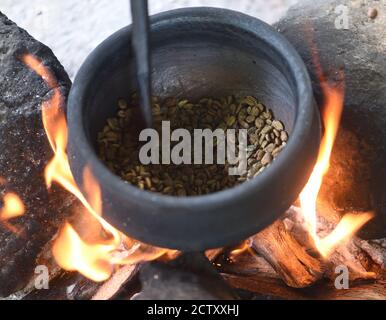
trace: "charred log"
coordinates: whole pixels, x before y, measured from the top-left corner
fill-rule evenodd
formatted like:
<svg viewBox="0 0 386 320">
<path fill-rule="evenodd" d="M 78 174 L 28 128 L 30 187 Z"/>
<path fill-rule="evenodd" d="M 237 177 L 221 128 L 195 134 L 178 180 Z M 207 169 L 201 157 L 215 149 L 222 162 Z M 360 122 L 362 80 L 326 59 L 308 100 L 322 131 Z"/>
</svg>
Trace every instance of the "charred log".
<svg viewBox="0 0 386 320">
<path fill-rule="evenodd" d="M 272 299 L 285 300 L 385 300 L 386 294 L 386 283 L 383 279 L 375 282 L 358 282 L 351 285 L 349 289 L 336 289 L 333 282 L 323 281 L 309 288 L 297 289 L 288 287 L 284 282 L 279 279 L 264 277 L 257 274 L 255 275 L 244 276 L 229 274 L 222 274 L 224 278 L 232 287 L 241 291 L 240 293 L 245 299 L 262 300 Z"/>
<path fill-rule="evenodd" d="M 320 258 L 324 266 L 325 276 L 335 278 L 334 268 L 340 265 L 345 265 L 350 270 L 350 280 L 361 279 L 374 279 L 382 275 L 385 271 L 384 266 L 386 259 L 386 254 L 382 247 L 371 242 L 362 240 L 355 236 L 346 242 L 337 246 L 332 254 L 326 259 Z M 284 219 L 290 227 L 289 231 L 294 237 L 298 243 L 310 252 L 317 252 L 313 242 L 310 238 L 308 231 L 301 212 L 301 209 L 293 206 L 288 210 Z M 327 206 L 319 202 L 318 234 L 322 238 L 330 233 L 337 226 L 339 214 L 332 210 Z"/>
<path fill-rule="evenodd" d="M 252 247 L 263 257 L 267 260 L 286 283 L 291 287 L 299 288 L 308 286 L 313 284 L 322 277 L 323 273 L 322 265 L 319 261 L 308 254 L 305 250 L 291 235 L 286 229 L 282 221 L 279 220 L 259 233 L 252 238 Z"/>
<path fill-rule="evenodd" d="M 296 299 L 314 298 L 318 299 L 331 298 L 335 299 L 352 298 L 359 298 L 358 293 L 361 287 L 366 293 L 365 298 L 386 298 L 385 291 L 380 290 L 386 278 L 385 264 L 386 260 L 385 239 L 368 241 L 362 240 L 356 237 L 336 247 L 332 255 L 327 258 L 318 255 L 317 250 L 307 230 L 300 208 L 292 207 L 283 217 L 284 222 L 278 221 L 252 238 L 252 246 L 257 250 L 258 255 L 250 250 L 229 258 L 227 256 L 217 259 L 215 264 L 227 280 L 235 287 L 260 294 L 266 298 L 270 296 L 279 298 Z M 344 265 L 348 268 L 350 287 L 354 288 L 353 293 L 346 293 L 337 294 L 334 290 L 333 284 L 337 276 L 335 267 Z M 319 233 L 329 233 L 336 225 L 338 214 L 329 211 L 325 208 L 318 222 Z M 321 289 L 324 295 L 319 295 L 313 290 L 294 290 L 290 288 L 303 288 L 311 285 Z M 315 260 L 319 271 L 318 277 L 312 277 L 313 273 L 309 274 L 310 267 L 314 265 Z M 299 281 L 303 278 L 309 282 Z M 280 243 L 285 239 L 285 244 Z M 315 282 L 323 277 L 323 280 Z M 320 210 L 324 207 L 319 205 Z"/>
<path fill-rule="evenodd" d="M 119 295 L 121 290 L 126 284 L 130 283 L 130 286 L 134 286 L 131 282 L 137 274 L 139 270 L 140 266 L 138 265 L 128 265 L 121 268 L 114 273 L 111 278 L 104 283 L 97 291 L 92 297 L 92 300 L 107 300 L 115 298 Z"/>
<path fill-rule="evenodd" d="M 313 285 L 306 288 L 293 288 L 287 285 L 280 274 L 276 272 L 266 260 L 250 251 L 246 251 L 241 254 L 236 256 L 231 259 L 218 259 L 215 263 L 224 278 L 233 288 L 238 290 L 238 294 L 244 299 L 279 299 L 298 300 L 313 299 L 318 300 L 330 299 L 335 300 L 350 299 L 363 300 L 367 299 L 372 300 L 382 300 L 386 299 L 386 285 L 385 278 L 373 280 L 359 280 L 351 279 L 348 289 L 337 289 L 335 286 L 336 273 L 334 278 L 331 273 Z"/>
<path fill-rule="evenodd" d="M 48 289 L 35 289 L 23 297 L 21 298 L 24 300 L 104 300 L 114 299 L 124 292 L 125 299 L 128 295 L 126 291 L 125 285 L 130 282 L 130 288 L 134 286 L 134 279 L 137 274 L 139 266 L 135 265 L 133 266 L 125 266 L 118 269 L 106 282 L 99 283 L 88 279 L 76 272 L 68 272 L 62 271 L 50 281 Z"/>
<path fill-rule="evenodd" d="M 49 289 L 35 289 L 25 296 L 22 300 L 86 300 L 91 299 L 101 285 L 85 278 L 79 274 L 74 272 L 62 272 L 49 282 Z"/>
</svg>

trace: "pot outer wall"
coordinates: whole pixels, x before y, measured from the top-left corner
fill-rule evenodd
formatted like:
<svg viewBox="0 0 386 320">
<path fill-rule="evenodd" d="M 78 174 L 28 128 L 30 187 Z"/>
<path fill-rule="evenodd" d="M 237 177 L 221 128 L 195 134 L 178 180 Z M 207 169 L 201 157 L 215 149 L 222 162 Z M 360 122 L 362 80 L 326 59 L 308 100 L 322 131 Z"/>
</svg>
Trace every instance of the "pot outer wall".
<svg viewBox="0 0 386 320">
<path fill-rule="evenodd" d="M 274 25 L 295 47 L 305 62 L 311 75 L 314 90 L 319 106 L 323 106 L 323 95 L 320 89 L 317 69 L 314 64 L 312 52 L 316 52 L 327 79 L 338 81 L 338 71 L 344 71 L 345 79 L 345 101 L 341 125 L 333 151 L 330 169 L 324 180 L 320 196 L 322 201 L 328 203 L 337 211 L 343 213 L 354 210 L 375 212 L 377 216 L 360 231 L 360 236 L 364 238 L 382 238 L 386 236 L 386 7 L 380 2 L 362 1 L 312 1 L 306 0 L 290 9 L 286 17 Z M 343 13 L 339 10 L 348 10 L 348 29 L 336 29 L 335 24 Z M 378 9 L 378 16 L 373 20 L 368 15 L 368 10 L 373 7 Z"/>
<path fill-rule="evenodd" d="M 153 17 L 153 55 L 158 53 L 153 80 L 154 92 L 160 92 L 159 96 L 173 96 L 182 91 L 188 98 L 203 94 L 202 80 L 211 90 L 209 94 L 219 96 L 235 92 L 232 69 L 237 73 L 241 70 L 236 92 L 254 92 L 267 105 L 272 105 L 263 98 L 278 99 L 271 109 L 283 120 L 287 116 L 286 127 L 290 126 L 291 116 L 297 120 L 286 147 L 274 163 L 257 178 L 231 189 L 204 196 L 177 199 L 143 191 L 124 182 L 110 171 L 98 158 L 92 143 L 112 109 L 110 105 L 116 105 L 116 98 L 127 94 L 126 82 L 121 68 L 127 66 L 130 56 L 119 55 L 115 52 L 127 53 L 127 40 L 130 36 L 130 28 L 120 30 L 95 49 L 80 69 L 72 87 L 68 103 L 69 145 L 68 149 L 71 169 L 80 188 L 84 190 L 83 171 L 86 165 L 90 167 L 94 176 L 101 184 L 105 216 L 106 220 L 130 236 L 146 243 L 162 247 L 190 251 L 219 247 L 240 241 L 254 234 L 275 220 L 294 202 L 308 179 L 318 151 L 320 132 L 319 115 L 314 105 L 311 86 L 305 66 L 295 51 L 286 41 L 267 25 L 250 17 L 234 12 L 211 8 L 174 10 Z M 196 58 L 181 61 L 171 58 L 178 51 L 183 53 L 191 44 L 192 39 L 204 45 L 196 46 Z M 180 72 L 185 75 L 174 85 L 173 81 Z M 293 104 L 296 108 L 287 105 L 293 92 Z M 188 74 L 182 71 L 192 67 L 195 71 Z M 157 90 L 159 82 L 169 85 Z M 111 97 L 112 101 L 104 101 L 104 97 Z M 270 76 L 262 78 L 263 71 Z M 219 49 L 223 55 L 218 57 Z M 281 90 L 290 86 L 290 90 Z M 167 59 L 162 59 L 167 52 Z M 217 77 L 219 73 L 226 76 Z M 214 82 L 217 88 L 211 87 Z"/>
</svg>

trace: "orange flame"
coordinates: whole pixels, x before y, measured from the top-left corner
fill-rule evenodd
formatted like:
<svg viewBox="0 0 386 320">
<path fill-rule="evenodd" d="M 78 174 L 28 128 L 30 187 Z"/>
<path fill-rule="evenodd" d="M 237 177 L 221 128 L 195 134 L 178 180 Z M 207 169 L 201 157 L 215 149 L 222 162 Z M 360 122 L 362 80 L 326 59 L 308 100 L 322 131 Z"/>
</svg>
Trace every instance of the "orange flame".
<svg viewBox="0 0 386 320">
<path fill-rule="evenodd" d="M 7 192 L 3 198 L 3 206 L 0 210 L 0 224 L 7 229 L 15 234 L 20 235 L 22 234 L 22 230 L 10 223 L 8 220 L 16 218 L 22 216 L 25 212 L 25 207 L 22 201 L 17 194 L 11 192 Z M 0 184 L 4 184 L 5 180 L 1 178 L 0 180 Z"/>
<path fill-rule="evenodd" d="M 359 215 L 346 215 L 339 223 L 334 231 L 321 240 L 317 234 L 317 211 L 316 207 L 318 194 L 321 187 L 322 181 L 330 166 L 330 159 L 332 150 L 339 126 L 344 103 L 344 90 L 343 86 L 337 87 L 333 87 L 326 82 L 323 76 L 321 76 L 321 86 L 325 99 L 325 103 L 322 115 L 325 131 L 324 135 L 322 139 L 316 164 L 310 177 L 299 197 L 303 214 L 307 224 L 309 232 L 313 239 L 318 250 L 324 257 L 328 257 L 334 250 L 337 246 L 341 245 L 344 241 L 349 239 L 366 223 L 372 218 L 372 214 L 367 213 Z"/>
<path fill-rule="evenodd" d="M 55 78 L 49 70 L 45 68 L 40 60 L 29 54 L 22 56 L 22 61 L 44 79 L 49 88 L 53 91 L 52 97 L 42 105 L 42 112 L 43 124 L 50 144 L 54 152 L 54 156 L 45 169 L 45 178 L 48 189 L 54 181 L 78 198 L 87 210 L 99 223 L 107 235 L 96 240 L 91 243 L 86 243 L 69 223 L 65 224 L 58 236 L 53 246 L 53 254 L 58 264 L 65 270 L 76 271 L 95 281 L 104 281 L 110 277 L 115 265 L 132 264 L 142 261 L 154 260 L 165 254 L 170 252 L 166 249 L 156 248 L 139 243 L 128 238 L 108 223 L 102 217 L 102 204 L 101 191 L 98 183 L 92 175 L 90 168 L 86 167 L 83 173 L 85 195 L 79 190 L 72 175 L 66 151 L 68 134 L 67 123 L 62 106 L 64 102 Z"/>
<path fill-rule="evenodd" d="M 1 207 L 0 214 L 0 221 L 4 221 L 21 216 L 24 214 L 25 210 L 24 204 L 23 203 L 17 194 L 10 192 L 6 194 L 5 195 L 3 199 L 4 205 L 2 209 Z"/>
<path fill-rule="evenodd" d="M 104 244 L 88 244 L 83 241 L 74 229 L 69 223 L 66 223 L 54 244 L 53 249 L 53 254 L 57 262 L 63 269 L 71 271 L 78 271 L 85 276 L 95 281 L 103 281 L 109 278 L 112 273 L 112 266 L 109 262 L 110 253 L 115 247 Z"/>
<path fill-rule="evenodd" d="M 250 250 L 251 246 L 251 244 L 249 240 L 247 240 L 243 242 L 238 246 L 231 251 L 230 250 L 229 257 L 231 259 L 235 258 L 240 255 L 246 251 Z"/>
<path fill-rule="evenodd" d="M 340 221 L 334 230 L 327 236 L 319 241 L 319 250 L 324 257 L 328 257 L 334 250 L 337 246 L 345 243 L 365 224 L 373 217 L 373 213 L 363 213 L 361 214 L 346 214 Z"/>
<path fill-rule="evenodd" d="M 299 196 L 301 204 L 306 220 L 309 224 L 309 229 L 313 237 L 316 237 L 316 210 L 317 196 L 321 186 L 323 178 L 329 167 L 331 153 L 338 129 L 343 108 L 344 97 L 343 88 L 332 88 L 323 82 L 322 84 L 326 99 L 325 106 L 322 116 L 325 127 L 325 133 L 321 143 L 316 165 L 315 166 L 307 184 Z"/>
</svg>

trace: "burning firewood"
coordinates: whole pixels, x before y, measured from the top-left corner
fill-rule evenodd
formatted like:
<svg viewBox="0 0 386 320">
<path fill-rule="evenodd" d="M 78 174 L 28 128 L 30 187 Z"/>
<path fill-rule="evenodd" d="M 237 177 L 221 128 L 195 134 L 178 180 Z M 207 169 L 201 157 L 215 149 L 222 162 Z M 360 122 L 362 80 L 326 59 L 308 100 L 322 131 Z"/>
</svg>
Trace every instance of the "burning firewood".
<svg viewBox="0 0 386 320">
<path fill-rule="evenodd" d="M 342 265 L 346 266 L 350 272 L 350 280 L 365 279 L 376 279 L 378 274 L 372 271 L 376 269 L 380 275 L 383 272 L 386 259 L 386 254 L 382 249 L 354 236 L 342 244 L 337 246 L 332 254 L 326 258 L 319 257 L 324 265 L 325 275 L 331 279 L 335 279 L 336 275 L 334 271 L 336 267 Z M 315 252 L 317 251 L 314 244 L 307 236 L 308 232 L 305 225 L 301 209 L 296 207 L 292 207 L 286 214 L 286 219 L 290 219 L 292 223 L 290 232 L 301 246 L 308 249 L 308 251 Z M 325 213 L 319 217 L 318 228 L 320 234 L 329 234 L 335 228 L 337 224 L 335 220 L 336 213 L 331 213 L 331 210 L 319 203 L 319 209 Z M 370 256 L 368 251 L 375 257 L 374 261 Z M 362 246 L 367 249 L 367 252 L 362 248 Z"/>
<path fill-rule="evenodd" d="M 91 299 L 95 300 L 105 300 L 110 299 L 117 295 L 118 292 L 127 284 L 136 276 L 142 265 L 136 264 L 138 265 L 128 265 L 121 268 L 116 271 L 109 280 L 108 280 L 100 287 L 98 289 Z M 217 258 L 222 251 L 222 249 L 215 249 L 206 251 L 206 257 L 211 261 Z"/>
<path fill-rule="evenodd" d="M 231 257 L 231 262 L 219 260 L 216 262 L 224 277 L 231 286 L 253 293 L 253 298 L 264 299 L 271 298 L 288 299 L 386 299 L 386 270 L 385 265 L 386 259 L 385 240 L 367 241 L 354 237 L 339 247 L 326 259 L 322 257 L 314 258 L 317 250 L 305 226 L 301 209 L 293 206 L 283 217 L 284 222 L 280 220 L 252 238 L 252 247 L 258 252 L 245 251 L 238 255 Z M 342 265 L 347 266 L 349 273 L 349 290 L 338 290 L 335 286 L 336 273 L 335 268 Z M 329 213 L 325 207 L 323 218 L 319 219 L 318 228 L 322 233 L 335 227 L 336 223 L 331 222 L 336 217 L 336 213 Z M 308 276 L 307 271 L 316 264 L 321 271 L 317 277 Z M 307 286 L 307 289 L 297 290 L 293 289 Z M 301 281 L 303 275 L 309 282 Z M 330 223 L 325 217 L 330 214 Z M 304 263 L 300 264 L 299 256 Z M 374 280 L 364 282 L 360 280 Z"/>
<path fill-rule="evenodd" d="M 223 272 L 223 276 L 232 287 L 242 290 L 243 299 L 268 299 L 305 300 L 384 300 L 386 296 L 386 282 L 382 280 L 372 283 L 360 283 L 351 287 L 347 290 L 336 290 L 333 283 L 322 282 L 309 288 L 303 289 L 295 289 L 289 287 L 279 279 L 270 277 L 262 276 L 258 274 L 252 275 L 237 275 Z"/>
<path fill-rule="evenodd" d="M 128 265 L 121 268 L 116 272 L 112 276 L 109 280 L 104 283 L 93 296 L 91 300 L 107 300 L 112 298 L 119 290 L 122 286 L 133 278 L 136 274 L 139 268 L 139 265 Z"/>
<path fill-rule="evenodd" d="M 299 288 L 308 286 L 314 283 L 322 277 L 323 272 L 322 265 L 319 261 L 308 254 L 305 250 L 291 235 L 286 229 L 282 221 L 278 220 L 273 224 L 253 237 L 252 246 L 259 254 L 267 260 L 286 283 L 291 287 Z"/>
<path fill-rule="evenodd" d="M 342 265 L 347 266 L 350 273 L 350 281 L 361 279 L 375 279 L 385 272 L 386 250 L 380 246 L 367 241 L 361 240 L 355 237 L 343 245 L 337 247 L 330 257 L 326 259 L 317 254 L 317 250 L 305 226 L 300 207 L 291 207 L 284 217 L 284 222 L 279 220 L 252 238 L 252 247 L 259 256 L 247 263 L 247 270 L 240 271 L 246 267 L 244 260 L 239 267 L 232 267 L 238 270 L 236 273 L 248 274 L 253 273 L 281 279 L 289 286 L 295 288 L 300 288 L 312 285 L 324 277 L 334 280 L 336 278 L 335 267 Z M 319 225 L 320 230 L 333 228 L 334 224 L 325 219 L 321 219 Z M 273 270 L 267 267 L 267 262 L 272 266 Z"/>
</svg>

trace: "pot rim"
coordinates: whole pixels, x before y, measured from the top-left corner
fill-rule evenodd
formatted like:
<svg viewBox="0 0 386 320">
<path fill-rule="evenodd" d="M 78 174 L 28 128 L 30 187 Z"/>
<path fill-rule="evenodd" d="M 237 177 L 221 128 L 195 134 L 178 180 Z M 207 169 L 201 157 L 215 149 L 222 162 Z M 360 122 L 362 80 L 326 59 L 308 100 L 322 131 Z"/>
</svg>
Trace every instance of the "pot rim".
<svg viewBox="0 0 386 320">
<path fill-rule="evenodd" d="M 164 12 L 151 16 L 150 20 L 152 27 L 170 20 L 185 17 L 192 19 L 210 19 L 210 21 L 226 24 L 254 33 L 262 41 L 271 47 L 287 64 L 290 72 L 295 81 L 297 98 L 297 112 L 292 132 L 286 146 L 274 162 L 255 178 L 228 189 L 204 195 L 179 197 L 166 195 L 140 189 L 126 182 L 112 172 L 99 158 L 87 137 L 83 123 L 83 108 L 82 104 L 85 100 L 84 96 L 92 79 L 92 70 L 98 66 L 98 62 L 102 61 L 111 45 L 124 34 L 131 33 L 131 26 L 124 27 L 113 34 L 101 43 L 87 58 L 76 75 L 74 82 L 69 95 L 68 105 L 73 106 L 67 110 L 70 132 L 76 130 L 77 151 L 81 152 L 88 160 L 87 164 L 91 167 L 92 172 L 98 171 L 97 182 L 103 181 L 113 192 L 124 193 L 133 201 L 137 203 L 146 202 L 156 203 L 164 207 L 200 207 L 204 202 L 207 209 L 223 205 L 237 198 L 242 198 L 256 192 L 259 187 L 269 182 L 278 168 L 283 168 L 293 161 L 297 161 L 297 156 L 302 148 L 302 141 L 306 139 L 312 130 L 312 125 L 315 114 L 319 119 L 319 114 L 315 107 L 312 88 L 310 78 L 304 63 L 297 52 L 284 36 L 279 33 L 272 27 L 259 19 L 242 13 L 227 9 L 207 7 L 195 7 L 178 9 Z M 201 212 L 207 214 L 206 209 Z"/>
</svg>

